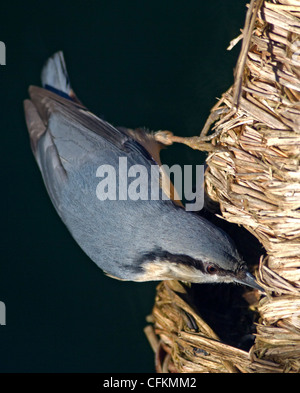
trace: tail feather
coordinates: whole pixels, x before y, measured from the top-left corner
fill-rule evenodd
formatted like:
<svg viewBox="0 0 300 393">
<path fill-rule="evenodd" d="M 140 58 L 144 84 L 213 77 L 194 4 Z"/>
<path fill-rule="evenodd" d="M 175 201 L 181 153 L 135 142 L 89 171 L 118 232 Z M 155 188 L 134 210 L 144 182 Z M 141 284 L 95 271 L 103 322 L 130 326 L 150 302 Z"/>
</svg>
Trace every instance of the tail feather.
<svg viewBox="0 0 300 393">
<path fill-rule="evenodd" d="M 69 78 L 67 71 L 63 53 L 62 51 L 58 51 L 52 56 L 48 59 L 44 66 L 42 70 L 41 77 L 43 87 L 52 90 L 56 90 L 70 96 L 72 91 Z"/>
</svg>

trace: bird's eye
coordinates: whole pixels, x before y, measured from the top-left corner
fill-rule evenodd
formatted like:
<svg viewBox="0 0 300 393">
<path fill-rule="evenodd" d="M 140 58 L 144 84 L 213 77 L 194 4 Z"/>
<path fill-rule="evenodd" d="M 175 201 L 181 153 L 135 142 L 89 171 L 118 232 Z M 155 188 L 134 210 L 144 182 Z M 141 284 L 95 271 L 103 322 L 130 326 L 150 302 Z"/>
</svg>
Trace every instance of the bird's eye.
<svg viewBox="0 0 300 393">
<path fill-rule="evenodd" d="M 217 273 L 217 269 L 218 270 L 216 266 L 212 265 L 208 265 L 206 269 L 207 271 L 207 273 L 212 274 L 213 274 Z"/>
</svg>

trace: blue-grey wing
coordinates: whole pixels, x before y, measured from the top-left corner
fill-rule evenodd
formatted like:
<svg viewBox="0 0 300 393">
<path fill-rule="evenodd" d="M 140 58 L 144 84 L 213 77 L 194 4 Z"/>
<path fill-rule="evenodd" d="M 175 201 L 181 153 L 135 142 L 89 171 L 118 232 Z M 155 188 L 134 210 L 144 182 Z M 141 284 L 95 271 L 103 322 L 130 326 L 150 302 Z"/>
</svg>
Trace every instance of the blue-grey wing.
<svg viewBox="0 0 300 393">
<path fill-rule="evenodd" d="M 30 100 L 25 101 L 25 108 L 26 120 L 30 136 L 32 149 L 36 158 L 49 194 L 56 208 L 60 213 L 60 191 L 68 180 L 68 176 L 85 166 L 90 162 L 97 162 L 101 164 L 115 163 L 115 159 L 125 154 L 131 164 L 142 164 L 148 167 L 155 162 L 153 156 L 159 153 L 159 148 L 153 137 L 142 130 L 139 133 L 139 140 L 134 139 L 125 128 L 119 129 L 113 126 L 91 113 L 82 105 L 42 88 L 31 86 L 29 90 Z M 142 144 L 144 140 L 144 146 L 151 146 L 152 150 L 147 150 Z"/>
</svg>

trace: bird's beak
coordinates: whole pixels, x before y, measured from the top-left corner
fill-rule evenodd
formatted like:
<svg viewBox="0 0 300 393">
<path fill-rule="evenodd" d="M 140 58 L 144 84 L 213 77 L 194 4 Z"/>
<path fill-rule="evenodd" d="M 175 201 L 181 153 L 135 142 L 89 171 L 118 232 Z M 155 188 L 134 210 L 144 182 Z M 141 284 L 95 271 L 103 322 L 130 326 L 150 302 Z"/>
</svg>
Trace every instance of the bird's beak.
<svg viewBox="0 0 300 393">
<path fill-rule="evenodd" d="M 264 289 L 258 284 L 254 276 L 248 272 L 245 272 L 245 274 L 243 278 L 236 280 L 237 282 L 248 286 L 258 290 L 263 293 L 265 293 Z"/>
</svg>

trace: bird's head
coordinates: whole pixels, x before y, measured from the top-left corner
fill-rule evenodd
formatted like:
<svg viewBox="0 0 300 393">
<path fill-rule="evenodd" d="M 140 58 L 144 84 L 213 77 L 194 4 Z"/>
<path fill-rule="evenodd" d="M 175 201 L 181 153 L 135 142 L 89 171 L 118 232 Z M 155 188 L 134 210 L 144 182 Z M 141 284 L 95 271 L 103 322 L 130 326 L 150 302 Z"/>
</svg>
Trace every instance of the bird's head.
<svg viewBox="0 0 300 393">
<path fill-rule="evenodd" d="M 203 219 L 195 214 L 189 214 L 182 210 L 183 213 L 177 210 L 172 227 L 169 221 L 164 223 L 162 218 L 162 225 L 156 228 L 157 241 L 155 246 L 150 250 L 141 252 L 138 263 L 134 264 L 140 268 L 136 281 L 167 280 L 172 279 L 194 283 L 236 283 L 246 285 L 264 292 L 255 279 L 248 271 L 247 266 L 239 254 L 235 245 L 226 233 L 208 221 Z"/>
</svg>

